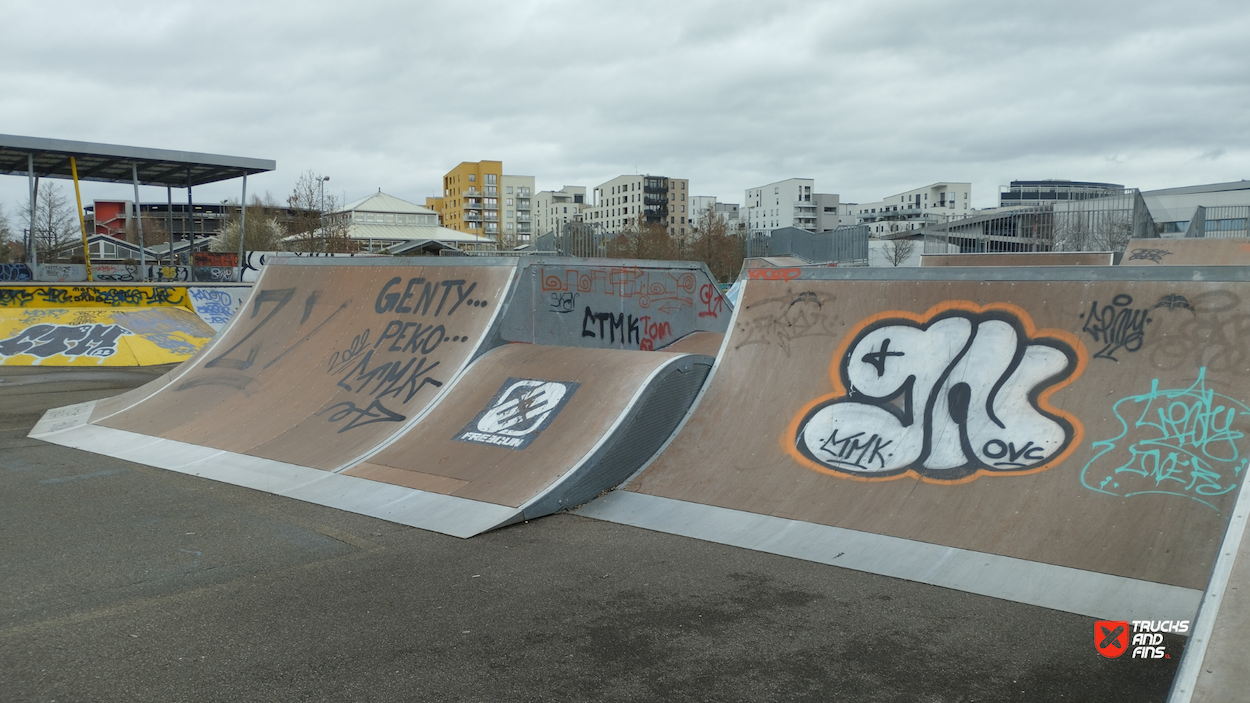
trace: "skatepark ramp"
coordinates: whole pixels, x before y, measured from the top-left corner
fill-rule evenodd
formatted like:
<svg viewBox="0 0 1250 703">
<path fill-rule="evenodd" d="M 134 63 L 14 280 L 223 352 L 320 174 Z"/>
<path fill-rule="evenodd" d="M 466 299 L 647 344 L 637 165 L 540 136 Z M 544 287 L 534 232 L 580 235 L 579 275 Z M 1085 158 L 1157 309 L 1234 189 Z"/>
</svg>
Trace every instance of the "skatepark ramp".
<svg viewBox="0 0 1250 703">
<path fill-rule="evenodd" d="M 27 283 L 0 285 L 0 365 L 86 366 L 142 366 L 182 363 L 207 343 L 229 319 L 250 287 L 218 286 L 144 285 Z"/>
<path fill-rule="evenodd" d="M 729 313 L 702 266 L 502 259 L 295 259 L 269 264 L 245 304 L 224 331 L 186 363 L 156 381 L 114 398 L 49 411 L 31 433 L 32 437 L 155 466 L 250 487 L 463 537 L 581 503 L 622 481 L 654 453 L 685 414 L 714 360 L 702 354 L 645 351 L 661 344 L 725 332 Z M 527 315 L 535 296 L 544 301 L 541 314 Z M 532 331 L 522 323 L 503 326 L 504 319 L 530 320 Z M 700 287 L 709 285 L 711 296 L 701 302 Z"/>
<path fill-rule="evenodd" d="M 1240 238 L 1220 239 L 1190 238 L 1186 239 L 1135 239 L 1128 242 L 1120 264 L 1127 266 L 1250 266 L 1250 239 Z"/>
<path fill-rule="evenodd" d="M 579 509 L 582 515 L 1104 618 L 1193 621 L 1250 460 L 1250 277 L 1243 268 L 1039 267 L 1041 268 L 791 269 L 788 276 L 748 277 L 714 370 L 690 413 L 669 443 L 621 488 Z"/>
</svg>

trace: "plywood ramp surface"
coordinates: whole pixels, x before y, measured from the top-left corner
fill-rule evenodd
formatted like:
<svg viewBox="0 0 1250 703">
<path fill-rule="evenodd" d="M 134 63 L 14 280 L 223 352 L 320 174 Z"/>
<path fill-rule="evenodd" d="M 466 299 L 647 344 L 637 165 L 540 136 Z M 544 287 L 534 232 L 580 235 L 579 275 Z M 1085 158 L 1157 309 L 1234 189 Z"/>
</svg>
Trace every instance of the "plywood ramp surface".
<svg viewBox="0 0 1250 703">
<path fill-rule="evenodd" d="M 92 421 L 106 427 L 326 470 L 342 467 L 391 436 L 422 411 L 481 347 L 508 288 L 514 266 L 430 265 L 418 266 L 331 266 L 277 265 L 267 267 L 248 302 L 210 350 L 137 405 L 109 402 L 105 412 L 96 412 Z"/>
<path fill-rule="evenodd" d="M 626 413 L 638 395 L 657 371 L 680 356 L 675 354 L 514 344 L 492 350 L 469 368 L 453 392 L 416 427 L 366 463 L 346 471 L 348 475 L 517 508 L 536 497 L 584 460 Z M 529 404 L 529 418 L 522 417 L 518 403 Z M 499 428 L 498 433 L 482 432 L 489 424 Z M 504 409 L 503 414 L 489 415 L 495 407 Z"/>
<path fill-rule="evenodd" d="M 636 494 L 925 543 L 1172 586 L 1193 592 L 1204 587 L 1250 452 L 1250 360 L 1237 321 L 1250 319 L 1250 284 L 1182 281 L 1106 281 L 810 280 L 748 281 L 723 354 L 687 424 L 664 451 L 625 488 Z"/>
<path fill-rule="evenodd" d="M 1189 239 L 1133 239 L 1127 245 L 1120 265 L 1127 266 L 1250 266 L 1250 240 L 1242 238 L 1222 239 L 1193 238 Z"/>
<path fill-rule="evenodd" d="M 713 357 L 718 354 L 726 334 L 711 332 L 694 332 L 665 347 L 661 351 L 672 352 L 704 354 Z"/>
</svg>

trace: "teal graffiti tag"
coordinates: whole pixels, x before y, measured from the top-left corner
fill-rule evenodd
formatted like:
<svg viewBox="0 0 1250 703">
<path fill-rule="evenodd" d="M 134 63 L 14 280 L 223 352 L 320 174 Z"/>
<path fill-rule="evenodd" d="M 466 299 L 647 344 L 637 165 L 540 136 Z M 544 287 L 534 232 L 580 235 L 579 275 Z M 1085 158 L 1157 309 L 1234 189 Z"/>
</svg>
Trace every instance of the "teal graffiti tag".
<svg viewBox="0 0 1250 703">
<path fill-rule="evenodd" d="M 1237 445 L 1246 433 L 1234 426 L 1250 422 L 1250 406 L 1206 388 L 1204 366 L 1191 386 L 1183 389 L 1159 390 L 1159 379 L 1152 380 L 1150 392 L 1123 398 L 1111 407 L 1121 425 L 1121 432 L 1113 438 L 1091 443 L 1099 451 L 1082 470 L 1081 481 L 1090 490 L 1125 497 L 1156 493 L 1186 497 L 1218 510 L 1208 499 L 1233 491 L 1250 458 L 1242 458 Z M 1114 454 L 1118 447 L 1127 444 L 1128 457 Z M 1122 461 L 1120 465 L 1109 470 L 1103 467 Z"/>
</svg>

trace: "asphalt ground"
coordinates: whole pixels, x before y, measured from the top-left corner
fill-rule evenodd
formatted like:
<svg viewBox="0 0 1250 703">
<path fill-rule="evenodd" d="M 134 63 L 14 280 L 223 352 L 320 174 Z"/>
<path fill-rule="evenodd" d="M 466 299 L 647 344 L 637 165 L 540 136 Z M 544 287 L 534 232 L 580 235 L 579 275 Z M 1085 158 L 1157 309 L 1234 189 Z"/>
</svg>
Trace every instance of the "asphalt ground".
<svg viewBox="0 0 1250 703">
<path fill-rule="evenodd" d="M 32 440 L 25 435 L 46 409 L 120 393 L 166 370 L 70 370 L 0 367 L 0 701 L 671 701 L 1164 701 L 1185 640 L 1171 635 L 1166 660 L 1104 659 L 1093 648 L 1091 618 L 562 514 L 464 540 Z"/>
</svg>

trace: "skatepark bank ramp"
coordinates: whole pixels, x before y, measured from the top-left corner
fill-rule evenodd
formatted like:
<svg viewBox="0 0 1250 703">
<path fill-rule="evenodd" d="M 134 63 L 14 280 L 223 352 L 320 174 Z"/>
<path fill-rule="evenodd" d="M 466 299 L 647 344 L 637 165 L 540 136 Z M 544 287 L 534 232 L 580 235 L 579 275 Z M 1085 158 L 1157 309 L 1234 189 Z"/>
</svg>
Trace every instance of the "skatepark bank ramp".
<svg viewBox="0 0 1250 703">
<path fill-rule="evenodd" d="M 145 366 L 184 362 L 208 342 L 227 323 L 249 292 L 251 286 L 227 285 L 210 286 L 101 284 L 71 285 L 54 284 L 0 284 L 0 364 L 58 366 Z"/>
<path fill-rule="evenodd" d="M 393 259 L 284 259 L 266 267 L 250 298 L 228 327 L 189 361 L 151 384 L 114 398 L 49 411 L 30 436 L 120 458 L 246 486 L 463 537 L 584 502 L 628 476 L 672 433 L 711 368 L 711 356 L 647 351 L 644 330 L 657 342 L 675 341 L 697 331 L 710 335 L 727 329 L 727 315 L 698 316 L 696 306 L 699 286 L 711 283 L 704 268 L 493 259 Z M 523 344 L 508 344 L 501 323 L 528 268 L 556 265 L 569 280 L 595 282 L 590 290 L 573 290 L 596 305 L 568 318 L 561 305 L 543 307 L 543 314 L 559 318 Z M 718 294 L 705 305 L 724 312 Z M 605 337 L 613 348 L 595 348 Z M 554 346 L 566 336 L 575 344 Z"/>
<path fill-rule="evenodd" d="M 1250 283 L 1241 269 L 1093 267 L 940 269 L 797 269 L 791 278 L 748 278 L 712 375 L 683 425 L 663 450 L 621 488 L 578 510 L 584 515 L 1104 618 L 1193 620 L 1250 458 L 1250 338 Z"/>
</svg>

